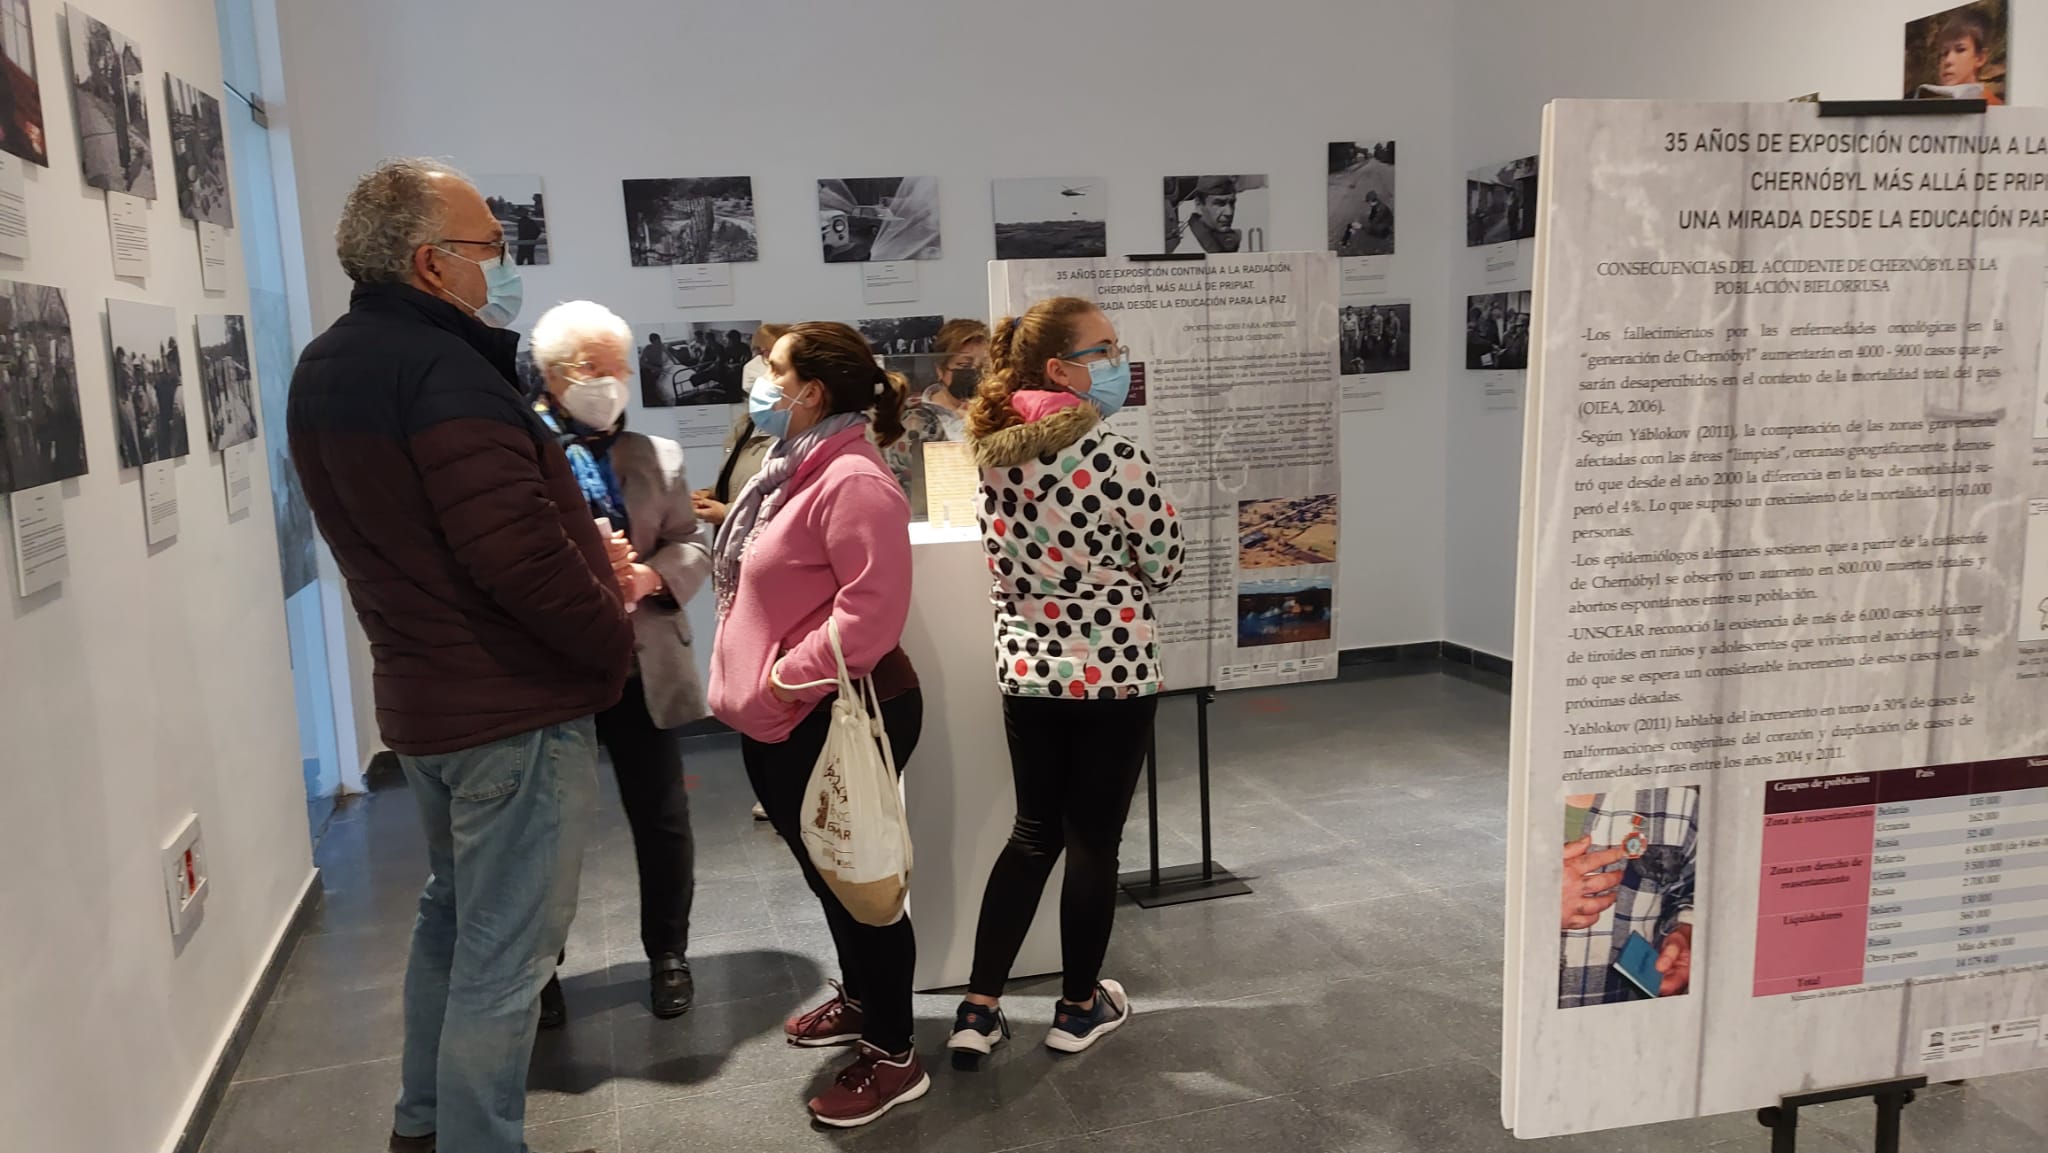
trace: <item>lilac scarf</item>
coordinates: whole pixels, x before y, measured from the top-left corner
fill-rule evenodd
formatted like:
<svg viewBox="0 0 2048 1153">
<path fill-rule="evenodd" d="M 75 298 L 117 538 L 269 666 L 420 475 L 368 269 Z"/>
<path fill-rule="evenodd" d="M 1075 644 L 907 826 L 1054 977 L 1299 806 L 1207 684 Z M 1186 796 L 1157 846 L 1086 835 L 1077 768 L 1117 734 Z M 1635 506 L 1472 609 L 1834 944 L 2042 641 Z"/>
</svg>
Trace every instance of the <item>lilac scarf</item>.
<svg viewBox="0 0 2048 1153">
<path fill-rule="evenodd" d="M 719 617 L 722 622 L 730 609 L 736 590 L 742 558 L 756 533 L 773 519 L 783 503 L 787 484 L 818 445 L 847 429 L 869 422 L 865 413 L 848 413 L 829 417 L 795 437 L 778 441 L 757 473 L 734 500 L 716 538 L 713 576 Z"/>
</svg>

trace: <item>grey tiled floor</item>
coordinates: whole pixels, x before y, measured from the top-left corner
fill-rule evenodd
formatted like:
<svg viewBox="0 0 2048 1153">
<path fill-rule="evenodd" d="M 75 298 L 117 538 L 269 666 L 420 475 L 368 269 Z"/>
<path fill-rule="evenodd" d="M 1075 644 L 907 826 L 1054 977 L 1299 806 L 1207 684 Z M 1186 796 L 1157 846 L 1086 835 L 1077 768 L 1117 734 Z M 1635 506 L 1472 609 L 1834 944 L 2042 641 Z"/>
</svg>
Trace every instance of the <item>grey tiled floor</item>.
<svg viewBox="0 0 2048 1153">
<path fill-rule="evenodd" d="M 530 1074 L 529 1139 L 537 1153 L 596 1147 L 607 1153 L 748 1149 L 763 1153 L 832 1148 L 974 1153 L 1057 1145 L 1060 1153 L 1268 1149 L 1290 1153 L 1539 1149 L 1625 1153 L 1769 1148 L 1764 1133 L 1746 1114 L 1521 1144 L 1499 1128 L 1497 1082 L 1507 697 L 1494 682 L 1390 668 L 1344 683 L 1223 697 L 1214 714 L 1216 856 L 1251 878 L 1254 896 L 1155 911 L 1121 909 L 1108 972 L 1130 985 L 1142 1011 L 1131 1028 L 1085 1057 L 1056 1060 L 1038 1045 L 1057 987 L 1040 981 L 1012 992 L 1020 1042 L 981 1074 L 955 1074 L 940 1053 L 954 1000 L 921 996 L 919 1038 L 938 1084 L 927 1099 L 851 1135 L 813 1131 L 800 1106 L 843 1058 L 789 1050 L 778 1036 L 782 1017 L 819 997 L 833 968 L 823 923 L 778 840 L 748 820 L 749 796 L 733 748 L 694 741 L 689 750 L 700 874 L 693 956 L 700 1006 L 682 1020 L 660 1023 L 647 1014 L 630 839 L 609 784 L 565 969 L 571 1025 L 540 1040 Z M 400 1045 L 399 995 L 412 907 L 425 866 L 413 806 L 401 788 L 344 806 L 318 849 L 328 897 L 311 934 L 299 944 L 205 1145 L 206 1153 L 358 1153 L 383 1149 Z M 1907 1149 L 2039 1153 L 2048 1148 L 2048 1076 L 2036 1074 L 1937 1089 L 1907 1110 Z M 1161 839 L 1169 864 L 1196 858 L 1188 702 L 1163 712 Z M 1869 1149 L 1867 1104 L 1811 1113 L 1801 1149 L 1821 1153 Z M 1126 867 L 1142 863 L 1147 830 L 1141 793 L 1127 837 Z"/>
</svg>

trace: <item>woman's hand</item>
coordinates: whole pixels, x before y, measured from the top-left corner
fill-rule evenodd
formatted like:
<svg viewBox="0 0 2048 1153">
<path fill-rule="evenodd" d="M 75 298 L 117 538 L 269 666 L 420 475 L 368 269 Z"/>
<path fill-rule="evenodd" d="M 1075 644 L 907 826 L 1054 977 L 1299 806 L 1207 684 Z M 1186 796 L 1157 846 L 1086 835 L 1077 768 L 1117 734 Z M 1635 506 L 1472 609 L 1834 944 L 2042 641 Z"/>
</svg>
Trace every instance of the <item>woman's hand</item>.
<svg viewBox="0 0 2048 1153">
<path fill-rule="evenodd" d="M 780 669 L 782 662 L 779 657 L 771 667 L 769 679 L 769 685 L 772 695 L 779 701 L 785 704 L 793 704 L 798 700 L 795 693 L 785 688 L 781 682 Z"/>
<path fill-rule="evenodd" d="M 663 579 L 657 570 L 637 562 L 630 562 L 614 569 L 626 603 L 630 607 L 636 605 L 642 600 L 661 591 L 664 584 Z"/>
<path fill-rule="evenodd" d="M 613 531 L 605 542 L 609 560 L 616 572 L 623 566 L 637 559 L 629 540 L 622 532 Z"/>
<path fill-rule="evenodd" d="M 722 525 L 727 515 L 727 505 L 714 499 L 708 489 L 698 491 L 692 494 L 693 510 L 698 519 L 714 526 Z"/>
</svg>

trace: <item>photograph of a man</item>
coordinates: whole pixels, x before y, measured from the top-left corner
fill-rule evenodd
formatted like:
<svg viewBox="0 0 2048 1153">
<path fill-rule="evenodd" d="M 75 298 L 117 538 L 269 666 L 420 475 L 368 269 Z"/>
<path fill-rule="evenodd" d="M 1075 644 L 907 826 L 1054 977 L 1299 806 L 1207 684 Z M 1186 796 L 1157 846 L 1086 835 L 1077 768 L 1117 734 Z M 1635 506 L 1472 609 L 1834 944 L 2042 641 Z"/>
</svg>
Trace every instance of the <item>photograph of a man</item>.
<svg viewBox="0 0 2048 1153">
<path fill-rule="evenodd" d="M 1261 175 L 1170 176 L 1164 180 L 1164 251 L 1170 253 L 1206 252 L 1211 253 L 1256 252 L 1265 251 L 1268 181 Z"/>
<path fill-rule="evenodd" d="M 1561 879 L 1559 1008 L 1567 1008 L 1678 996 L 1689 993 L 1696 925 L 1695 902 L 1700 793 L 1696 785 L 1600 794 L 1573 795 L 1565 799 Z"/>
</svg>

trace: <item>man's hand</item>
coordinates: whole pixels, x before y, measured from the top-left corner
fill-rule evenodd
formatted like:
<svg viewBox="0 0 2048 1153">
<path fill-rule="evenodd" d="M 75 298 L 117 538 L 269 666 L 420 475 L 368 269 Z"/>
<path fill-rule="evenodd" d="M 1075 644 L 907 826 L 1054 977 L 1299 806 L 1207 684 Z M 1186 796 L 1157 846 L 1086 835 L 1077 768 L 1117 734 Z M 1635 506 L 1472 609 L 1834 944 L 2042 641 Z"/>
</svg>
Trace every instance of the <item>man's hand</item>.
<svg viewBox="0 0 2048 1153">
<path fill-rule="evenodd" d="M 715 526 L 722 525 L 727 515 L 727 505 L 712 498 L 709 490 L 700 490 L 692 494 L 693 511 L 699 520 Z"/>
<path fill-rule="evenodd" d="M 1565 844 L 1563 852 L 1563 877 L 1561 893 L 1561 929 L 1566 930 L 1590 929 L 1616 901 L 1615 891 L 1623 880 L 1622 872 L 1600 872 L 1625 858 L 1626 850 L 1619 846 L 1592 852 L 1591 836 Z"/>
<path fill-rule="evenodd" d="M 1686 992 L 1688 988 L 1692 955 L 1693 925 L 1680 924 L 1664 939 L 1655 968 L 1662 975 L 1659 996 L 1670 996 Z"/>
</svg>

